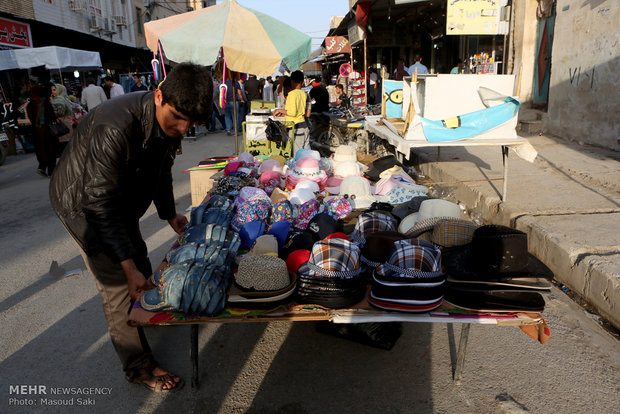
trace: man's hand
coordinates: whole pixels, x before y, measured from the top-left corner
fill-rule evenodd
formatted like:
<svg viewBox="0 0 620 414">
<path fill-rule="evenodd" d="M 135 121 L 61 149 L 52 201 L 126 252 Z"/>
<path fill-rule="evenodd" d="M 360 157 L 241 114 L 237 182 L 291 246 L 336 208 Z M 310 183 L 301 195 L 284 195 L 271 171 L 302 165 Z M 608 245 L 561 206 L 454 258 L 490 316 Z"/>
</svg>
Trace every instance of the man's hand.
<svg viewBox="0 0 620 414">
<path fill-rule="evenodd" d="M 127 259 L 123 261 L 122 260 L 121 265 L 124 271 L 128 282 L 128 286 L 129 294 L 132 299 L 137 300 L 145 292 L 153 288 L 154 287 L 136 267 L 133 259 Z"/>
<path fill-rule="evenodd" d="M 177 234 L 181 234 L 182 232 L 183 227 L 188 223 L 188 219 L 184 216 L 180 214 L 178 214 L 173 218 L 168 220 L 168 222 L 172 228 Z"/>
<path fill-rule="evenodd" d="M 286 111 L 287 110 L 279 108 L 281 109 L 275 109 L 273 112 L 273 116 L 277 117 L 286 116 Z"/>
</svg>

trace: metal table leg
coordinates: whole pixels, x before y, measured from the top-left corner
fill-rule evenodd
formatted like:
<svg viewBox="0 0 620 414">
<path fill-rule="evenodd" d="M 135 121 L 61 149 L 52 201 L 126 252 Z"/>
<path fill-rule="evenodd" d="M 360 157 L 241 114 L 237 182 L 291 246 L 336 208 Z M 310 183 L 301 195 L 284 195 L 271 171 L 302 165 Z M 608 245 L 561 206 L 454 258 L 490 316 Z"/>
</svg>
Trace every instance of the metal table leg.
<svg viewBox="0 0 620 414">
<path fill-rule="evenodd" d="M 463 324 L 461 331 L 461 336 L 459 342 L 458 349 L 456 366 L 454 376 L 454 381 L 455 385 L 460 385 L 462 377 L 462 373 L 464 365 L 465 358 L 468 338 L 471 324 L 467 323 L 468 324 Z"/>
<path fill-rule="evenodd" d="M 503 184 L 502 201 L 505 202 L 507 197 L 507 190 L 508 168 L 508 163 L 509 147 L 507 146 L 503 146 L 501 147 L 502 151 L 503 171 Z"/>
<path fill-rule="evenodd" d="M 190 355 L 192 367 L 191 386 L 194 390 L 200 388 L 199 369 L 198 343 L 199 326 L 198 324 L 191 324 L 190 351 Z"/>
</svg>

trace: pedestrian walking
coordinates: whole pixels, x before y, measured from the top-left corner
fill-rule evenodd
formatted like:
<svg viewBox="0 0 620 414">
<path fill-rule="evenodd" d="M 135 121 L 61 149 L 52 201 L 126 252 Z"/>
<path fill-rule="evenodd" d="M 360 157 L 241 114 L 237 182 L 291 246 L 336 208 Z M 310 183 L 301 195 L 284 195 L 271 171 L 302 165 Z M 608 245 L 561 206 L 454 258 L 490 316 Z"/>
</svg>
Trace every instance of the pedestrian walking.
<svg viewBox="0 0 620 414">
<path fill-rule="evenodd" d="M 95 84 L 95 80 L 92 78 L 87 78 L 86 82 L 88 86 L 82 90 L 82 94 L 81 101 L 82 105 L 85 105 L 88 111 L 95 109 L 98 105 L 107 100 L 106 94 L 103 89 Z"/>
<path fill-rule="evenodd" d="M 104 83 L 108 86 L 110 93 L 110 99 L 120 96 L 124 94 L 124 91 L 121 85 L 114 82 L 114 81 L 111 76 L 107 76 L 103 78 Z"/>
</svg>

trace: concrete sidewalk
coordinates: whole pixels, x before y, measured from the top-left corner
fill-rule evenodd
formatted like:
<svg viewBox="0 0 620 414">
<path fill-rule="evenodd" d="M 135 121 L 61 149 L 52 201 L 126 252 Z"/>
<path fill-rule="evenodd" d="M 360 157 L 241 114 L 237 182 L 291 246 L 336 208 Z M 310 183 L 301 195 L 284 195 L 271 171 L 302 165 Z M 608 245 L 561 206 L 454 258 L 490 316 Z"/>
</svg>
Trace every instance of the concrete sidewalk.
<svg viewBox="0 0 620 414">
<path fill-rule="evenodd" d="M 557 281 L 564 284 L 581 296 L 616 327 L 620 327 L 620 153 L 545 136 L 529 136 L 530 141 L 539 153 L 534 163 L 525 162 L 510 151 L 508 162 L 508 184 L 506 201 L 502 202 L 503 173 L 500 147 L 442 147 L 439 161 L 437 148 L 421 149 L 412 154 L 413 162 L 440 194 L 465 206 L 472 218 L 485 224 L 501 224 L 517 228 L 528 233 L 529 250 L 552 269 Z"/>
</svg>

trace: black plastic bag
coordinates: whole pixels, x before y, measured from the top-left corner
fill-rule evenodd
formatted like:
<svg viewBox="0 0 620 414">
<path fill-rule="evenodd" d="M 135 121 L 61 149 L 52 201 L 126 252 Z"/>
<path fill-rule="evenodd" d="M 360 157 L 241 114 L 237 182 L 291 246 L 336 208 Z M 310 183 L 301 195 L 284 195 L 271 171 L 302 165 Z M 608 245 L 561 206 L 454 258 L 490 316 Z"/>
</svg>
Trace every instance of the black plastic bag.
<svg viewBox="0 0 620 414">
<path fill-rule="evenodd" d="M 391 350 L 402 333 L 402 324 L 399 322 L 385 322 L 381 323 L 375 322 L 369 323 L 347 324 L 341 324 L 324 321 L 318 323 L 316 328 L 318 332 L 347 339 L 366 345 L 385 350 Z"/>
<path fill-rule="evenodd" d="M 266 135 L 268 140 L 276 143 L 276 147 L 279 149 L 282 145 L 287 143 L 289 138 L 287 128 L 280 122 L 269 119 L 267 120 Z"/>
</svg>

